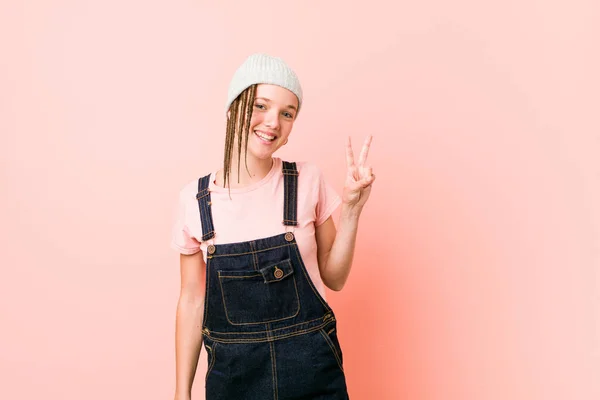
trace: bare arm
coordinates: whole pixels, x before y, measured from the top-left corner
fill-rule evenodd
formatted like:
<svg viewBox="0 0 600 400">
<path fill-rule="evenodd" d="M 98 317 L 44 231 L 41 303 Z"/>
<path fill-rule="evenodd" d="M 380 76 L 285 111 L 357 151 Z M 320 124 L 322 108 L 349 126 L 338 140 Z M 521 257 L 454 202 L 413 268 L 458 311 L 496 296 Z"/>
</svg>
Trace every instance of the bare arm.
<svg viewBox="0 0 600 400">
<path fill-rule="evenodd" d="M 372 138 L 370 135 L 365 141 L 360 155 L 358 164 L 355 164 L 351 144 L 349 138 L 346 147 L 346 157 L 348 170 L 342 200 L 342 207 L 339 222 L 339 232 L 336 232 L 336 227 L 331 217 L 324 223 L 316 227 L 317 255 L 321 278 L 326 286 L 332 290 L 338 291 L 342 289 L 349 275 L 354 254 L 359 217 L 371 191 L 371 186 L 375 179 L 372 168 L 365 165 Z"/>
<path fill-rule="evenodd" d="M 342 289 L 349 275 L 352 264 L 358 227 L 358 216 L 343 208 L 339 220 L 339 230 L 337 233 L 335 225 L 331 217 L 324 223 L 316 228 L 317 248 L 317 253 L 320 273 L 324 283 L 331 290 L 338 291 Z"/>
<path fill-rule="evenodd" d="M 202 326 L 204 310 L 205 276 L 206 265 L 202 257 L 202 251 L 192 255 L 180 255 L 181 287 L 176 316 L 176 385 L 175 400 L 191 399 L 191 390 L 200 354 L 202 342 Z"/>
</svg>

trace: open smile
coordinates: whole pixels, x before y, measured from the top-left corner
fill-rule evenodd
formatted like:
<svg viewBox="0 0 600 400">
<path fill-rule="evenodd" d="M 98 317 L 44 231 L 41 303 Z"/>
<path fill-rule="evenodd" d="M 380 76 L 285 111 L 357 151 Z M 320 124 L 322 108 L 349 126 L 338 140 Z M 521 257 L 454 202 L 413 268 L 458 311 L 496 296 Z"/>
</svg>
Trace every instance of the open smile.
<svg viewBox="0 0 600 400">
<path fill-rule="evenodd" d="M 262 142 L 267 143 L 272 143 L 278 137 L 262 131 L 255 130 L 254 133 Z"/>
</svg>

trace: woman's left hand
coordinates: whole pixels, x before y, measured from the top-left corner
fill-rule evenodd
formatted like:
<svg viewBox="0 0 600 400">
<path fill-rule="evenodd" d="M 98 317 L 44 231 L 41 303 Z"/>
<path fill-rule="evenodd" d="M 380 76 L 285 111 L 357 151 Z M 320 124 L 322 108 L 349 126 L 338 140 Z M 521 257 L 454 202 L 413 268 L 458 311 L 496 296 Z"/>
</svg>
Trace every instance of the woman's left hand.
<svg viewBox="0 0 600 400">
<path fill-rule="evenodd" d="M 372 140 L 372 136 L 370 134 L 365 140 L 359 157 L 358 164 L 355 163 L 353 151 L 350 136 L 347 140 L 346 150 L 347 174 L 342 196 L 342 203 L 354 209 L 361 210 L 369 197 L 372 185 L 375 179 L 375 175 L 373 174 L 372 167 L 365 165 Z"/>
</svg>

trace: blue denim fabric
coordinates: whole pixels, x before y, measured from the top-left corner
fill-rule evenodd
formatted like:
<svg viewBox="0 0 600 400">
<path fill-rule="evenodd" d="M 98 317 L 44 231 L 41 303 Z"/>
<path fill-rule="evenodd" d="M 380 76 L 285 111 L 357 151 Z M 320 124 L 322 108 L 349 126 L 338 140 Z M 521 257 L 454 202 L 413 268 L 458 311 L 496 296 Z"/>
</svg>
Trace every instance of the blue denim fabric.
<svg viewBox="0 0 600 400">
<path fill-rule="evenodd" d="M 205 308 L 203 326 L 204 345 L 208 355 L 208 369 L 206 377 L 206 400 L 264 399 L 285 400 L 348 399 L 341 350 L 337 337 L 335 315 L 313 284 L 300 255 L 293 233 L 287 232 L 276 236 L 238 243 L 214 245 L 207 256 Z M 296 212 L 297 174 L 284 175 L 286 193 L 286 202 L 284 220 L 295 222 Z M 200 210 L 204 228 L 209 235 L 213 230 L 210 212 L 210 196 L 199 195 Z M 208 182 L 200 179 L 199 193 L 207 189 Z M 287 182 L 288 176 L 296 179 Z"/>
<path fill-rule="evenodd" d="M 282 170 L 284 177 L 284 217 L 283 224 L 286 226 L 297 226 L 297 190 L 298 172 L 295 163 L 283 161 Z"/>
</svg>

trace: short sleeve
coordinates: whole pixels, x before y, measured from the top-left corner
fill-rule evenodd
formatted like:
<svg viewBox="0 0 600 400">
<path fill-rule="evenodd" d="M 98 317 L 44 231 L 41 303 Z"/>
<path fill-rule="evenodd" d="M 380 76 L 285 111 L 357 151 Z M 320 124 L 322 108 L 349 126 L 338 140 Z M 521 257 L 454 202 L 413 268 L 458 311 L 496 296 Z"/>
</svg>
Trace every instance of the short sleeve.
<svg viewBox="0 0 600 400">
<path fill-rule="evenodd" d="M 186 217 L 187 213 L 185 200 L 183 196 L 183 190 L 179 195 L 177 206 L 176 217 L 172 232 L 171 247 L 182 254 L 191 255 L 200 251 L 200 243 L 195 238 L 191 236 L 186 223 L 187 218 Z"/>
<path fill-rule="evenodd" d="M 319 169 L 318 174 L 318 200 L 316 210 L 315 226 L 318 226 L 324 223 L 341 203 L 341 199 L 340 197 L 331 185 L 329 185 L 321 171 Z"/>
</svg>

